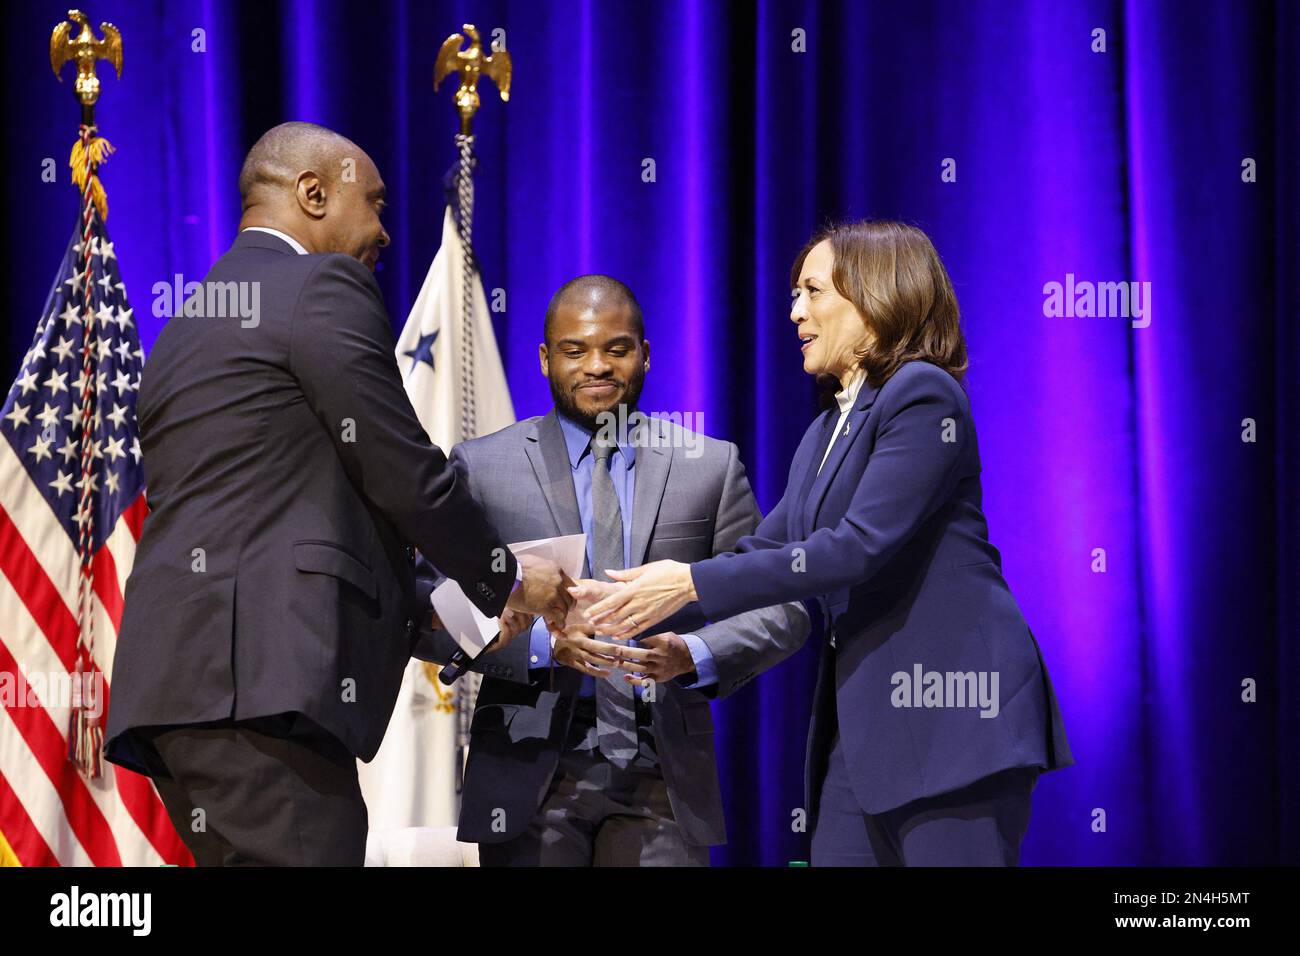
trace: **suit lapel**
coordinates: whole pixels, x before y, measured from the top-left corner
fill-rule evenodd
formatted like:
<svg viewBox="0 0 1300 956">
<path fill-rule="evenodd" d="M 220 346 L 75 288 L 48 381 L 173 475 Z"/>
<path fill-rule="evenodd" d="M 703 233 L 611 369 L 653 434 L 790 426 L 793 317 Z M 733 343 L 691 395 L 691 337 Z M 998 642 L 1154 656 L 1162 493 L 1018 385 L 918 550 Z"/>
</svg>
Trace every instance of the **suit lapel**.
<svg viewBox="0 0 1300 956">
<path fill-rule="evenodd" d="M 649 430 L 652 426 L 652 420 L 647 419 L 638 431 L 642 438 L 636 448 L 633 512 L 629 553 L 633 567 L 644 563 L 649 539 L 656 522 L 671 464 L 672 452 L 671 447 L 660 447 L 661 443 L 648 440 Z"/>
<path fill-rule="evenodd" d="M 812 534 L 821 505 L 838 471 L 860 434 L 879 389 L 874 389 L 864 382 L 854 407 L 843 425 L 839 425 L 839 434 L 823 466 L 812 482 L 805 511 L 805 535 Z M 836 409 L 832 409 L 831 427 L 836 427 L 839 416 Z M 818 451 L 825 452 L 824 442 Z"/>
<path fill-rule="evenodd" d="M 792 519 L 798 525 L 791 529 L 794 540 L 806 538 L 810 532 L 810 497 L 812 486 L 818 475 L 817 469 L 830 439 L 830 430 L 837 419 L 833 408 L 823 413 L 823 417 L 816 442 L 812 442 L 811 453 L 804 458 L 801 469 L 793 486 L 799 490 L 797 501 L 803 504 L 795 510 Z"/>
<path fill-rule="evenodd" d="M 582 524 L 573 484 L 572 471 L 562 431 L 554 409 L 537 422 L 535 433 L 528 436 L 526 451 L 555 523 L 558 535 L 582 534 Z"/>
</svg>

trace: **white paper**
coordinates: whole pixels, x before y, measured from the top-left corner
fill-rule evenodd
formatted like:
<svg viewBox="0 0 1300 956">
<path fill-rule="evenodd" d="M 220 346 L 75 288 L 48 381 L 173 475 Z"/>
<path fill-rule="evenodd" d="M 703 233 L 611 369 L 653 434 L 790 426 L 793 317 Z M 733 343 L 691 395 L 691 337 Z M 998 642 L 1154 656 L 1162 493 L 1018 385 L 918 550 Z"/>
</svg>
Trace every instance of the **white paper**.
<svg viewBox="0 0 1300 956">
<path fill-rule="evenodd" d="M 476 658 L 500 631 L 499 619 L 484 615 L 465 595 L 458 583 L 451 579 L 446 579 L 433 590 L 430 600 L 443 626 L 453 637 L 462 650 L 472 658 Z M 514 556 L 531 555 L 551 560 L 558 565 L 575 581 L 580 577 L 585 559 L 586 534 L 577 534 L 508 544 Z"/>
<path fill-rule="evenodd" d="M 553 561 L 575 581 L 580 578 L 586 555 L 586 533 L 527 541 L 507 545 L 516 556 L 533 555 Z"/>
</svg>

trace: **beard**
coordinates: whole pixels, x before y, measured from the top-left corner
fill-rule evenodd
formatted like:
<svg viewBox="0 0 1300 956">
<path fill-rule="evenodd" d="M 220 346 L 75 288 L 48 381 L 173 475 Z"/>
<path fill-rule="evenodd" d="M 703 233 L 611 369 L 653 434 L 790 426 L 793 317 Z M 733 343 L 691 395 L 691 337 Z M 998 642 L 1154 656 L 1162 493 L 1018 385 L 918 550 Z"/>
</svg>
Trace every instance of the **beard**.
<svg viewBox="0 0 1300 956">
<path fill-rule="evenodd" d="M 631 378 L 625 383 L 617 379 L 609 379 L 613 385 L 624 387 L 619 401 L 605 409 L 592 413 L 583 410 L 577 405 L 573 390 L 567 387 L 553 377 L 547 376 L 553 401 L 558 411 L 591 432 L 596 432 L 603 424 L 602 416 L 616 415 L 619 405 L 626 406 L 626 413 L 629 418 L 636 409 L 643 388 L 645 373 L 644 366 L 638 366 Z"/>
</svg>

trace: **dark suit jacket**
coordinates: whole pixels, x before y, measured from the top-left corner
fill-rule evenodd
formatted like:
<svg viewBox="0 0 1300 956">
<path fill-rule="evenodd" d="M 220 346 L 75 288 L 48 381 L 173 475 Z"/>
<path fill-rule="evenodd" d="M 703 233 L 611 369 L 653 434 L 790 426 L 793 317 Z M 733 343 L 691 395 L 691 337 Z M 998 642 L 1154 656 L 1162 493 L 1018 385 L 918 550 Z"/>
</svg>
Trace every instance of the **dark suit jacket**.
<svg viewBox="0 0 1300 956">
<path fill-rule="evenodd" d="M 1073 764 L 1057 703 L 1036 642 L 1001 574 L 1000 555 L 990 543 L 981 505 L 980 466 L 975 430 L 965 392 L 949 374 L 926 362 L 908 362 L 878 390 L 865 384 L 819 475 L 818 467 L 840 413 L 835 407 L 815 420 L 796 451 L 784 496 L 751 537 L 739 541 L 735 553 L 692 565 L 700 608 L 713 619 L 799 596 L 818 599 L 835 643 L 824 646 L 809 733 L 806 786 L 809 814 L 815 814 L 826 757 L 838 728 L 855 796 L 865 812 L 879 813 L 916 799 L 954 790 L 1000 770 L 1016 767 L 1057 768 Z M 901 707 L 896 673 L 911 676 L 917 663 L 927 672 L 999 675 L 998 716 L 983 718 L 976 707 Z"/>
<path fill-rule="evenodd" d="M 458 837 L 467 842 L 501 842 L 520 835 L 535 816 L 551 782 L 569 726 L 582 675 L 563 665 L 555 665 L 553 692 L 548 670 L 530 669 L 529 635 L 525 632 L 500 651 L 482 654 L 473 664 L 484 676 L 472 725 Z M 749 612 L 694 631 L 708 647 L 717 667 L 718 683 L 698 690 L 686 687 L 694 678 L 658 685 L 651 711 L 659 759 L 675 818 L 689 841 L 703 846 L 725 842 L 726 834 L 717 772 L 709 698 L 729 694 L 801 647 L 810 627 L 804 606 L 792 603 Z M 658 439 L 637 448 L 630 552 L 633 565 L 664 558 L 691 561 L 728 550 L 742 535 L 754 529 L 761 517 L 734 445 L 696 434 L 687 448 L 682 428 L 651 418 Z M 460 472 L 474 475 L 472 492 L 510 542 L 583 532 L 561 425 L 554 411 L 454 447 L 451 460 Z M 415 655 L 445 663 L 456 645 L 445 631 L 428 632 Z M 648 633 L 675 629 L 670 619 Z M 504 828 L 494 828 L 500 809 L 505 810 Z"/>
<path fill-rule="evenodd" d="M 128 584 L 113 670 L 105 749 L 110 761 L 146 770 L 134 748 L 133 729 L 300 712 L 323 727 L 363 760 L 373 757 L 384 734 L 417 632 L 413 567 L 407 543 L 417 546 L 446 574 L 458 580 L 485 613 L 501 612 L 517 571 L 513 559 L 493 570 L 493 549 L 505 546 L 440 450 L 428 441 L 400 382 L 391 327 L 373 274 L 359 262 L 344 255 L 296 255 L 284 241 L 266 233 L 242 232 L 205 281 L 258 283 L 261 312 L 256 327 L 244 327 L 239 318 L 174 317 L 165 325 L 144 367 L 138 405 L 149 511 Z"/>
</svg>

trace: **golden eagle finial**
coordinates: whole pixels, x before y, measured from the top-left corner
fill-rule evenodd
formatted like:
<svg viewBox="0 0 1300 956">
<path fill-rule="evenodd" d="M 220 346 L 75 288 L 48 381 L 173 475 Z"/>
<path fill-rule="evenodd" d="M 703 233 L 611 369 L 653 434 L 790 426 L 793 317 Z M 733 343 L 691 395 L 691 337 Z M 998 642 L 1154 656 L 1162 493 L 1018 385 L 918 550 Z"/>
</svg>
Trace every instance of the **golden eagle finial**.
<svg viewBox="0 0 1300 956">
<path fill-rule="evenodd" d="M 502 101 L 508 101 L 511 82 L 512 64 L 510 54 L 503 48 L 490 55 L 483 55 L 478 30 L 471 24 L 463 24 L 464 34 L 452 34 L 442 44 L 435 62 L 434 73 L 434 88 L 436 92 L 440 82 L 453 72 L 460 72 L 461 84 L 456 95 L 456 105 L 461 118 L 461 133 L 469 136 L 472 118 L 480 104 L 477 85 L 480 74 L 485 75 L 497 84 Z M 463 51 L 459 48 L 468 36 L 469 48 Z"/>
<path fill-rule="evenodd" d="M 95 72 L 95 62 L 99 59 L 107 60 L 113 65 L 120 79 L 122 68 L 122 44 L 120 31 L 108 21 L 100 24 L 103 40 L 97 40 L 92 33 L 87 17 L 80 10 L 69 10 L 68 20 L 60 23 L 53 30 L 50 45 L 50 62 L 55 75 L 61 80 L 60 72 L 65 63 L 75 59 L 77 66 L 75 92 L 83 107 L 83 111 L 93 108 L 99 97 L 100 85 Z M 80 26 L 80 32 L 73 38 L 72 23 Z"/>
</svg>

